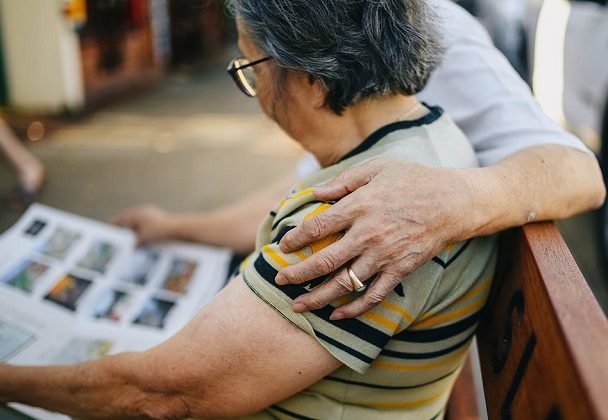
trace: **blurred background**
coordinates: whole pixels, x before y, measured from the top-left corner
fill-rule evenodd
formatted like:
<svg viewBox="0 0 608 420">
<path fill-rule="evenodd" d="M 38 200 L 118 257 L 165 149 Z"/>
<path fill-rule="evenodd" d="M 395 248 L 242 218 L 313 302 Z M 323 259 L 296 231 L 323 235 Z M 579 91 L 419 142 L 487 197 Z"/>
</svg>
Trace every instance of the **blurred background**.
<svg viewBox="0 0 608 420">
<path fill-rule="evenodd" d="M 42 203 L 105 221 L 122 208 L 150 201 L 172 211 L 208 210 L 220 206 L 292 169 L 302 152 L 259 112 L 255 100 L 244 98 L 224 72 L 228 61 L 237 55 L 234 23 L 222 0 L 0 0 L 0 113 L 21 140 L 46 166 L 46 184 L 39 199 Z M 534 91 L 544 110 L 564 127 L 579 136 L 603 161 L 608 163 L 608 0 L 459 0 L 460 4 L 481 19 L 499 48 Z M 562 233 L 602 307 L 608 312 L 608 209 L 604 209 L 558 223 Z M 17 178 L 5 164 L 0 164 L 0 233 L 17 220 L 23 210 L 11 205 Z"/>
</svg>

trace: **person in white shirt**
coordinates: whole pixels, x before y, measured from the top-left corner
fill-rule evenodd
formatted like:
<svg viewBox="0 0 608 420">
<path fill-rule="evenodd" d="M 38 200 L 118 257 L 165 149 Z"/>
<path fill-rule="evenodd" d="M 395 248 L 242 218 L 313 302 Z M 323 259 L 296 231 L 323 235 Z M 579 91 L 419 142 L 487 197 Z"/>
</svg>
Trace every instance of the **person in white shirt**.
<svg viewBox="0 0 608 420">
<path fill-rule="evenodd" d="M 486 235 L 534 221 L 560 219 L 601 206 L 605 198 L 605 190 L 599 165 L 595 157 L 578 139 L 564 131 L 544 114 L 528 88 L 492 43 L 487 33 L 477 21 L 460 7 L 447 0 L 427 0 L 432 2 L 440 21 L 447 50 L 443 61 L 419 97 L 427 103 L 441 105 L 470 139 L 483 168 L 467 169 L 433 168 L 411 163 L 381 159 L 351 169 L 340 175 L 324 188 L 317 189 L 315 193 L 321 200 L 341 200 L 329 210 L 310 219 L 286 235 L 281 242 L 283 252 L 295 251 L 318 239 L 337 232 L 347 231 L 342 239 L 299 264 L 287 267 L 279 272 L 276 282 L 299 284 L 336 270 L 347 263 L 361 281 L 377 278 L 360 298 L 337 309 L 332 316 L 342 318 L 357 316 L 382 301 L 402 278 L 425 263 L 448 244 L 476 236 Z M 295 174 L 237 203 L 210 213 L 174 215 L 152 206 L 129 209 L 114 217 L 117 224 L 134 228 L 141 242 L 177 238 L 230 247 L 239 252 L 252 251 L 258 224 L 294 181 L 319 167 L 309 155 L 299 164 Z M 298 312 L 322 307 L 351 291 L 351 281 L 345 268 L 329 281 L 294 302 L 293 309 Z"/>
</svg>

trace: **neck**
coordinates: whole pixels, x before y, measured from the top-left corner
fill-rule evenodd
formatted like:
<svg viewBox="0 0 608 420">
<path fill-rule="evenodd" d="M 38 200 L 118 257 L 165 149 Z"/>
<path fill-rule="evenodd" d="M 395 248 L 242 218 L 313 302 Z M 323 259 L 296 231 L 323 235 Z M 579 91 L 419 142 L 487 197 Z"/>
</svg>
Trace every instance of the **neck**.
<svg viewBox="0 0 608 420">
<path fill-rule="evenodd" d="M 362 101 L 346 109 L 341 117 L 328 110 L 308 133 L 307 138 L 301 140 L 301 144 L 316 156 L 322 167 L 326 167 L 336 163 L 340 158 L 355 148 L 376 130 L 388 124 L 398 121 L 417 119 L 429 112 L 424 106 L 417 106 L 417 100 L 415 96 L 407 96 L 398 95 L 386 98 L 372 99 Z"/>
</svg>

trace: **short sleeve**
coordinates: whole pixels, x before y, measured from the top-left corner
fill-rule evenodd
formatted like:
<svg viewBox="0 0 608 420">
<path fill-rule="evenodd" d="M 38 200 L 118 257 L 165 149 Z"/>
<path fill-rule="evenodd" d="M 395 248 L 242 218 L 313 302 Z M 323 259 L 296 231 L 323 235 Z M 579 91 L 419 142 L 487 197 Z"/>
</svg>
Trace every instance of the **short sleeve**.
<svg viewBox="0 0 608 420">
<path fill-rule="evenodd" d="M 418 297 L 410 295 L 405 299 L 403 286 L 399 285 L 381 305 L 356 318 L 334 321 L 329 319 L 334 309 L 342 300 L 321 309 L 300 314 L 293 312 L 291 305 L 294 299 L 317 287 L 325 281 L 325 277 L 317 279 L 307 284 L 278 286 L 274 281 L 279 269 L 298 262 L 321 250 L 339 238 L 338 236 L 331 237 L 295 253 L 287 254 L 281 252 L 278 243 L 284 234 L 296 226 L 307 217 L 329 207 L 329 204 L 309 204 L 298 209 L 283 220 L 275 221 L 272 242 L 263 246 L 254 253 L 243 271 L 244 280 L 254 293 L 283 316 L 309 335 L 313 336 L 335 357 L 347 366 L 360 373 L 364 373 L 371 364 L 379 355 L 393 335 L 406 329 L 420 313 L 434 284 L 432 280 L 433 273 L 427 273 L 427 281 L 420 283 L 429 290 L 423 291 L 417 290 Z M 358 295 L 354 294 L 344 299 L 353 300 Z"/>
</svg>

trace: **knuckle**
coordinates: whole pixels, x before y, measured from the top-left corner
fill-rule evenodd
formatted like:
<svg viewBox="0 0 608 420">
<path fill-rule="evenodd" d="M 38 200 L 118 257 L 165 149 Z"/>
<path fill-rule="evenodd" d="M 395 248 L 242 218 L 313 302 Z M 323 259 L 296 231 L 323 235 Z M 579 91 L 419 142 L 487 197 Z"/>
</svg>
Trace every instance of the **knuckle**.
<svg viewBox="0 0 608 420">
<path fill-rule="evenodd" d="M 371 290 L 370 290 L 363 296 L 363 300 L 366 306 L 369 308 L 375 307 L 383 301 L 385 297 L 384 294 L 379 291 Z"/>
<path fill-rule="evenodd" d="M 296 238 L 295 233 L 292 232 L 294 231 L 290 231 L 281 239 L 280 244 L 290 249 L 294 249 L 293 248 L 296 244 Z"/>
<path fill-rule="evenodd" d="M 317 239 L 321 238 L 321 237 L 325 236 L 326 225 L 322 218 L 316 216 L 309 220 L 309 231 L 312 238 Z"/>
<path fill-rule="evenodd" d="M 333 182 L 337 184 L 343 184 L 347 183 L 350 177 L 350 170 L 346 169 L 335 176 L 332 181 Z"/>
<path fill-rule="evenodd" d="M 319 270 L 326 274 L 335 271 L 338 267 L 336 259 L 333 255 L 326 253 L 318 253 L 317 256 L 318 257 L 317 262 L 317 266 Z"/>
<path fill-rule="evenodd" d="M 378 268 L 375 262 L 370 260 L 371 261 L 362 262 L 360 268 L 358 268 L 361 274 L 362 279 L 364 278 L 366 279 L 370 277 L 378 271 Z"/>
<path fill-rule="evenodd" d="M 335 286 L 337 290 L 342 296 L 352 292 L 352 285 L 349 278 L 348 280 L 344 275 L 341 275 L 334 278 L 334 280 Z"/>
<path fill-rule="evenodd" d="M 403 277 L 415 271 L 416 267 L 417 267 L 416 260 L 410 259 L 406 259 L 408 260 L 402 261 L 402 262 L 398 268 L 398 273 L 401 275 L 391 274 L 391 278 Z"/>
<path fill-rule="evenodd" d="M 306 299 L 305 304 L 308 308 L 315 309 L 321 308 L 325 306 L 326 304 L 321 297 L 315 294 L 309 294 Z"/>
<path fill-rule="evenodd" d="M 282 269 L 281 273 L 286 281 L 290 284 L 296 284 L 299 282 L 300 278 L 300 273 L 297 266 L 289 266 Z"/>
</svg>

